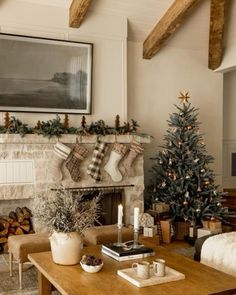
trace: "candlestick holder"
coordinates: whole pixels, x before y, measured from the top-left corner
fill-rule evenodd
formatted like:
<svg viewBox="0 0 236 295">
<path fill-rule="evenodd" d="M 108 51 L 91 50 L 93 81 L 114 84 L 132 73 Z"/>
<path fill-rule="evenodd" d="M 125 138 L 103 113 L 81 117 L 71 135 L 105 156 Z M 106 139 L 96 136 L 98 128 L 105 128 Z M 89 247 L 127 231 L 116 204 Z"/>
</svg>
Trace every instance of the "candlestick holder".
<svg viewBox="0 0 236 295">
<path fill-rule="evenodd" d="M 122 229 L 123 225 L 121 224 L 117 224 L 117 230 L 118 228 L 117 235 L 117 242 L 113 244 L 114 246 L 119 247 L 123 247 L 122 238 Z"/>
<path fill-rule="evenodd" d="M 134 229 L 134 236 L 132 248 L 134 249 L 138 249 L 142 247 L 144 246 L 142 245 L 140 245 L 138 241 L 139 237 L 139 229 L 135 228 Z"/>
</svg>

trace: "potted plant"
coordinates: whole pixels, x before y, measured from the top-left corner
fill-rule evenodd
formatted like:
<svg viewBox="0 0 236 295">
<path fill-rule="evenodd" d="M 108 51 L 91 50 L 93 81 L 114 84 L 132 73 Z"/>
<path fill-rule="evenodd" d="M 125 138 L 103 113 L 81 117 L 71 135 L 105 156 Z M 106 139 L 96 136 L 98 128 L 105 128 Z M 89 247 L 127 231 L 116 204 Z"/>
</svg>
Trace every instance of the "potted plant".
<svg viewBox="0 0 236 295">
<path fill-rule="evenodd" d="M 91 200 L 86 200 L 83 195 L 77 192 L 62 188 L 60 188 L 51 192 L 48 196 L 38 197 L 35 198 L 33 213 L 34 215 L 35 221 L 46 227 L 51 234 L 50 239 L 53 261 L 56 263 L 64 265 L 71 265 L 79 263 L 81 256 L 81 249 L 83 245 L 82 236 L 84 230 L 93 226 L 99 215 L 99 205 L 100 195 L 96 196 Z"/>
</svg>

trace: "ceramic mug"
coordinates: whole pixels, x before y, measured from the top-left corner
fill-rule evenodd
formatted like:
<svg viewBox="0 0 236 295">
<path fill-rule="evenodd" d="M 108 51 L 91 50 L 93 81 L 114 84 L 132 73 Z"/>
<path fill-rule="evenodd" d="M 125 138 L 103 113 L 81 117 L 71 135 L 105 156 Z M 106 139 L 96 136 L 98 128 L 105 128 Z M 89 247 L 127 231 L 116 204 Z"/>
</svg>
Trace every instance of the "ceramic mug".
<svg viewBox="0 0 236 295">
<path fill-rule="evenodd" d="M 137 274 L 137 277 L 142 279 L 146 279 L 150 278 L 150 263 L 145 261 L 140 261 L 142 262 L 134 263 L 132 264 L 132 268 L 134 269 Z"/>
<path fill-rule="evenodd" d="M 153 262 L 153 270 L 155 275 L 159 277 L 164 277 L 165 275 L 165 260 L 161 259 L 155 259 Z"/>
</svg>

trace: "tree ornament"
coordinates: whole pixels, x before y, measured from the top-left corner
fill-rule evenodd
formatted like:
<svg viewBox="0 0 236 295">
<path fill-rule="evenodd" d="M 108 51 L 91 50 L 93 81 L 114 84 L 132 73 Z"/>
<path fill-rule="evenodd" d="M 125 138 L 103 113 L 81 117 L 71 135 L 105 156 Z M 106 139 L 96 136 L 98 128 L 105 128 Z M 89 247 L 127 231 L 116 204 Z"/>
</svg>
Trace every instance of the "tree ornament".
<svg viewBox="0 0 236 295">
<path fill-rule="evenodd" d="M 205 172 L 205 169 L 201 169 L 200 172 L 203 173 Z"/>
<path fill-rule="evenodd" d="M 69 127 L 69 118 L 68 114 L 65 114 L 63 127 L 66 129 L 70 128 Z"/>
<path fill-rule="evenodd" d="M 202 190 L 200 186 L 198 186 L 197 191 L 197 192 L 201 192 Z"/>
<path fill-rule="evenodd" d="M 190 175 L 187 174 L 185 177 L 186 179 L 190 179 Z"/>
<path fill-rule="evenodd" d="M 183 203 L 183 205 L 186 205 L 184 206 L 188 205 L 188 201 L 185 199 Z"/>
<path fill-rule="evenodd" d="M 169 146 L 172 146 L 172 142 L 170 140 L 169 142 Z"/>
<path fill-rule="evenodd" d="M 162 166 L 163 162 L 162 159 L 161 161 L 160 159 L 159 164 L 161 164 Z"/>
<path fill-rule="evenodd" d="M 200 213 L 201 211 L 200 207 L 199 209 L 198 207 L 196 210 L 197 213 Z"/>
<path fill-rule="evenodd" d="M 4 122 L 4 126 L 7 130 L 10 125 L 10 117 L 9 112 L 7 112 L 5 113 Z"/>
<path fill-rule="evenodd" d="M 104 167 L 104 170 L 110 175 L 111 179 L 115 182 L 120 182 L 122 179 L 122 175 L 118 167 L 120 160 L 123 158 L 127 151 L 127 147 L 124 145 L 120 143 L 115 143 L 113 146 L 109 159 L 107 163 Z M 129 173 L 127 172 L 125 168 L 125 172 Z M 130 169 L 130 164 L 129 167 Z"/>
<path fill-rule="evenodd" d="M 218 207 L 221 207 L 222 205 L 219 201 L 217 204 Z"/>
<path fill-rule="evenodd" d="M 186 127 L 188 128 L 186 129 L 191 130 L 192 128 L 192 126 L 190 125 Z"/>
<path fill-rule="evenodd" d="M 198 163 L 199 159 L 200 158 L 196 158 L 194 161 L 194 163 Z"/>
<path fill-rule="evenodd" d="M 185 194 L 185 198 L 189 198 L 189 193 L 188 190 Z"/>
<path fill-rule="evenodd" d="M 177 178 L 175 173 L 173 173 L 173 180 L 175 181 Z"/>
<path fill-rule="evenodd" d="M 170 172 L 168 172 L 168 176 L 171 177 L 172 177 L 173 174 Z"/>
<path fill-rule="evenodd" d="M 169 165 L 172 165 L 172 159 L 170 157 L 169 161 Z"/>
<path fill-rule="evenodd" d="M 181 103 L 188 103 L 188 99 L 190 98 L 189 93 L 186 91 L 182 91 L 184 92 L 180 92 L 180 94 L 178 98 L 180 99 Z"/>
<path fill-rule="evenodd" d="M 203 183 L 207 186 L 211 183 L 209 182 L 211 181 L 207 180 Z"/>
<path fill-rule="evenodd" d="M 166 187 L 166 182 L 163 181 L 161 185 L 163 188 Z"/>
</svg>

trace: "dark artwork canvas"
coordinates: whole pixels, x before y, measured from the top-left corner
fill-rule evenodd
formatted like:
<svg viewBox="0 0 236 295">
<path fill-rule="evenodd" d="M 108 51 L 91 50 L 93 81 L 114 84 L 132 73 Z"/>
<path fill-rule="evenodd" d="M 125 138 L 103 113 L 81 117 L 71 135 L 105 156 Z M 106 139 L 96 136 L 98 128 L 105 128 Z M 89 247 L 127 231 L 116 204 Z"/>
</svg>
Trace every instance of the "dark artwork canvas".
<svg viewBox="0 0 236 295">
<path fill-rule="evenodd" d="M 232 153 L 232 172 L 231 176 L 236 176 L 236 153 Z"/>
<path fill-rule="evenodd" d="M 41 112 L 64 113 L 91 113 L 91 94 L 92 44 L 34 38 L 28 37 L 0 34 L 0 111 L 20 111 Z"/>
</svg>

